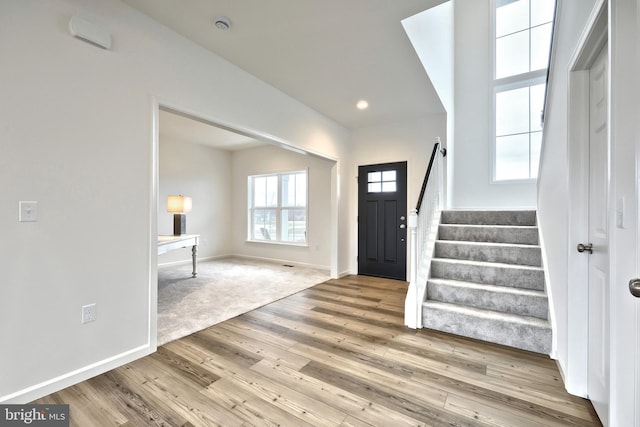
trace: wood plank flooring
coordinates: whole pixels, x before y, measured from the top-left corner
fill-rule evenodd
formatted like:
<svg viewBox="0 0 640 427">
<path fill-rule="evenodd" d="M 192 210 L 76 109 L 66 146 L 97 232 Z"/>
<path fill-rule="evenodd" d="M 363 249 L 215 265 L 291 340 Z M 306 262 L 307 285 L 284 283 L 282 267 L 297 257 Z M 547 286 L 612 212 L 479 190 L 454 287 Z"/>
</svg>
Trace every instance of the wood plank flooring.
<svg viewBox="0 0 640 427">
<path fill-rule="evenodd" d="M 156 353 L 41 399 L 33 403 L 69 403 L 72 426 L 340 426 L 347 427 L 382 426 L 600 426 L 590 401 L 569 395 L 565 390 L 554 361 L 545 356 L 426 330 L 412 330 L 403 326 L 404 297 L 407 285 L 403 282 L 359 276 L 349 276 L 338 280 L 332 280 L 163 346 Z"/>
</svg>

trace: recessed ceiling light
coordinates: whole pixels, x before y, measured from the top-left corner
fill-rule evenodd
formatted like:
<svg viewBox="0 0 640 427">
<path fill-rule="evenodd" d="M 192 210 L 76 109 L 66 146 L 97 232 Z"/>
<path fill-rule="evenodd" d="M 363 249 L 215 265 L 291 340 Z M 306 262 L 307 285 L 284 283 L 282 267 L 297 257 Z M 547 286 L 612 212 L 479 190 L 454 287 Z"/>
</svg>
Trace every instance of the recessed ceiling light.
<svg viewBox="0 0 640 427">
<path fill-rule="evenodd" d="M 222 30 L 226 30 L 230 28 L 231 24 L 231 22 L 229 18 L 225 16 L 216 16 L 213 21 L 215 27 Z"/>
<path fill-rule="evenodd" d="M 357 102 L 356 106 L 359 110 L 363 110 L 367 109 L 369 105 L 367 101 L 365 100 L 361 100 Z"/>
</svg>

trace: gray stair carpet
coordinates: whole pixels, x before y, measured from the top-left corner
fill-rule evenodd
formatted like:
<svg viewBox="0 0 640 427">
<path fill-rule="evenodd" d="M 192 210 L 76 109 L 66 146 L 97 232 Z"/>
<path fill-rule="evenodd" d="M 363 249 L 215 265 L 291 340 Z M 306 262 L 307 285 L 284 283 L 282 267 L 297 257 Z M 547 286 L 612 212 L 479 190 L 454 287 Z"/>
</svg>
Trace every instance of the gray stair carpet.
<svg viewBox="0 0 640 427">
<path fill-rule="evenodd" d="M 546 294 L 535 210 L 501 211 L 471 211 L 454 210 L 443 211 L 427 286 L 427 297 L 423 305 L 423 327 L 549 355 L 551 350 L 552 332 L 548 317 L 549 308 Z"/>
</svg>

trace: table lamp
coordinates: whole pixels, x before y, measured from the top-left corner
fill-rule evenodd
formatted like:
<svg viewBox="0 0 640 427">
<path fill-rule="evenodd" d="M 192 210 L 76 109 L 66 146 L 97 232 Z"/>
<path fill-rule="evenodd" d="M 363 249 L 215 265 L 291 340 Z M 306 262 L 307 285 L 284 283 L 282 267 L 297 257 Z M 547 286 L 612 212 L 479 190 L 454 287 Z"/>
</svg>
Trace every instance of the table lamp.
<svg viewBox="0 0 640 427">
<path fill-rule="evenodd" d="M 191 197 L 179 195 L 169 195 L 167 203 L 167 211 L 173 213 L 174 213 L 174 235 L 182 235 L 186 234 L 186 219 L 185 212 L 191 212 L 192 208 L 192 201 Z"/>
</svg>

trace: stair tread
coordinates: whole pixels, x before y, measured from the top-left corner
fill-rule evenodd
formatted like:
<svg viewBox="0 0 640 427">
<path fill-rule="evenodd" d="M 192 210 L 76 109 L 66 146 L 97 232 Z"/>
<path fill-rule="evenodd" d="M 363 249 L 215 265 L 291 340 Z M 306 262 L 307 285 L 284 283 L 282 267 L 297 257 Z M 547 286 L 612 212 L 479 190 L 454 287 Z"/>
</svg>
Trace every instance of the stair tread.
<svg viewBox="0 0 640 427">
<path fill-rule="evenodd" d="M 539 266 L 534 266 L 515 264 L 502 263 L 494 262 L 478 261 L 461 259 L 447 258 L 433 258 L 431 262 L 440 262 L 454 264 L 461 264 L 474 265 L 482 267 L 496 267 L 508 269 L 518 269 L 534 271 L 544 271 L 543 267 Z"/>
<path fill-rule="evenodd" d="M 490 320 L 503 321 L 511 323 L 548 329 L 552 329 L 549 321 L 535 317 L 513 314 L 467 306 L 463 306 L 437 301 L 429 300 L 422 303 L 427 309 L 430 307 L 473 316 L 479 317 Z"/>
<path fill-rule="evenodd" d="M 511 209 L 507 208 L 481 208 L 475 209 L 471 208 L 465 209 L 467 208 L 452 208 L 450 209 L 446 209 L 443 211 L 450 212 L 459 212 L 478 213 L 482 214 L 483 213 L 534 213 L 537 211 L 532 208 L 515 208 Z"/>
<path fill-rule="evenodd" d="M 487 228 L 508 229 L 512 229 L 510 228 L 521 230 L 535 230 L 539 227 L 535 225 L 512 225 L 490 224 L 476 224 L 454 223 L 439 223 L 440 226 L 450 227 L 471 228 Z"/>
<path fill-rule="evenodd" d="M 442 224 L 465 224 L 488 225 L 512 225 L 533 226 L 537 225 L 536 216 L 536 211 L 528 209 L 516 210 L 475 210 L 456 209 L 452 210 L 444 210 L 442 216 Z"/>
<path fill-rule="evenodd" d="M 439 243 L 454 245 L 483 246 L 497 247 L 510 248 L 519 249 L 517 248 L 532 249 L 539 249 L 542 247 L 540 245 L 526 244 L 507 243 L 499 242 L 479 241 L 457 240 L 448 240 L 438 239 L 434 242 Z"/>
<path fill-rule="evenodd" d="M 440 224 L 438 228 L 438 239 L 444 241 L 452 242 L 457 241 L 506 243 L 539 246 L 539 235 L 537 226 L 497 225 L 456 224 Z"/>
<path fill-rule="evenodd" d="M 427 282 L 444 285 L 462 288 L 467 288 L 479 290 L 483 290 L 508 294 L 537 297 L 546 297 L 545 292 L 540 290 L 521 288 L 517 288 L 505 286 L 488 284 L 473 282 L 448 279 L 438 278 L 430 278 Z"/>
</svg>

